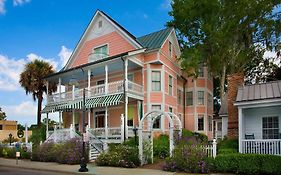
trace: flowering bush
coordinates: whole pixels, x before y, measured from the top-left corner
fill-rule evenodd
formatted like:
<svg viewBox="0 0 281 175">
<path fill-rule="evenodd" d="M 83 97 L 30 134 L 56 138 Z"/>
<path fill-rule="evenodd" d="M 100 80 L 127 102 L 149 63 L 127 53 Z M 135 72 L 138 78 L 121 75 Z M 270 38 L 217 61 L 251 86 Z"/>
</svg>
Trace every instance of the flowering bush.
<svg viewBox="0 0 281 175">
<path fill-rule="evenodd" d="M 176 140 L 176 145 L 172 157 L 166 159 L 166 162 L 163 168 L 164 170 L 169 171 L 181 171 L 189 173 L 205 173 L 209 171 L 209 169 L 206 164 L 206 160 L 207 156 L 204 150 L 203 146 L 206 142 L 206 138 L 207 137 L 202 134 L 197 134 L 185 130 L 182 135 L 182 137 Z"/>
<path fill-rule="evenodd" d="M 52 142 L 43 143 L 43 144 L 34 149 L 33 148 L 32 156 L 32 160 L 46 162 L 51 162 L 49 161 L 65 164 L 79 164 L 82 156 L 82 140 L 80 139 L 75 138 L 68 141 L 62 143 L 56 144 Z M 85 154 L 85 158 L 88 159 L 88 154 Z M 87 152 L 89 151 L 85 150 L 86 153 L 89 153 Z"/>
<path fill-rule="evenodd" d="M 132 168 L 136 167 L 140 165 L 140 161 L 138 157 L 138 148 L 136 147 L 132 147 L 127 145 L 121 144 L 115 144 L 110 146 L 108 152 L 103 153 L 99 155 L 96 161 L 97 165 L 102 166 L 112 166 L 119 167 Z"/>
</svg>

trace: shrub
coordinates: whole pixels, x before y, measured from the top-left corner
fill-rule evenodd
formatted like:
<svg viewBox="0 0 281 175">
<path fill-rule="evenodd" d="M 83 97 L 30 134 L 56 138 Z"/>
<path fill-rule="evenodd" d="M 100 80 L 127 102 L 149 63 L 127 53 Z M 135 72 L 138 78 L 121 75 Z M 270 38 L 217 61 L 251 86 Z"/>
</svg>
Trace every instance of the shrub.
<svg viewBox="0 0 281 175">
<path fill-rule="evenodd" d="M 223 149 L 218 149 L 218 154 L 227 154 L 238 153 L 236 149 L 230 148 L 225 148 Z"/>
<path fill-rule="evenodd" d="M 246 174 L 271 174 L 280 175 L 281 173 L 281 157 L 279 156 L 270 155 L 252 154 L 241 154 L 235 153 L 237 154 L 230 154 L 222 155 L 224 154 L 219 155 L 214 159 L 212 163 L 214 171 L 222 173 L 227 173 Z"/>
<path fill-rule="evenodd" d="M 32 134 L 29 138 L 29 141 L 32 142 L 35 147 L 39 145 L 41 140 L 43 143 L 46 139 L 46 127 L 45 125 L 41 125 L 41 127 L 40 128 L 36 126 L 37 127 L 32 128 Z"/>
<path fill-rule="evenodd" d="M 3 153 L 4 157 L 9 158 L 16 158 L 16 148 L 14 147 L 6 147 L 3 149 Z"/>
<path fill-rule="evenodd" d="M 0 145 L 0 157 L 3 157 L 3 146 Z"/>
<path fill-rule="evenodd" d="M 205 135 L 201 133 L 198 133 L 194 132 L 184 129 L 182 131 L 182 137 L 177 140 L 176 139 L 176 144 L 207 144 L 208 140 L 208 137 Z"/>
<path fill-rule="evenodd" d="M 138 157 L 138 149 L 135 145 L 135 147 L 133 147 L 123 144 L 119 144 L 117 145 L 111 145 L 109 148 L 108 152 L 102 153 L 99 155 L 96 161 L 97 165 L 102 166 L 109 166 L 122 167 L 131 168 L 136 167 L 140 165 L 140 161 Z"/>
<path fill-rule="evenodd" d="M 223 140 L 219 141 L 217 147 L 218 145 L 218 153 L 223 153 L 221 154 L 228 153 L 237 153 L 238 151 L 238 139 L 228 139 L 226 136 Z"/>
<path fill-rule="evenodd" d="M 164 158 L 168 157 L 170 154 L 169 149 L 170 151 L 169 144 L 169 136 L 167 135 L 160 135 L 159 137 L 155 138 L 154 137 L 153 144 L 153 154 L 155 157 L 163 159 Z"/>
</svg>

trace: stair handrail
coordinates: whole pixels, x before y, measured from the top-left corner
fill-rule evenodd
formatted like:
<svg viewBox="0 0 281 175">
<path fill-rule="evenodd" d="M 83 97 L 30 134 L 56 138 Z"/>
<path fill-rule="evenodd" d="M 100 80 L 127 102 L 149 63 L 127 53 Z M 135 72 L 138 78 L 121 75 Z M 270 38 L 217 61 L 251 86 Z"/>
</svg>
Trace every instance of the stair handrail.
<svg viewBox="0 0 281 175">
<path fill-rule="evenodd" d="M 88 134 L 89 140 L 89 144 L 93 146 L 95 148 L 96 148 L 97 151 L 101 153 L 103 150 L 104 152 L 104 144 L 106 144 L 102 141 L 92 133 L 90 128 L 87 126 L 87 130 L 86 131 Z"/>
</svg>

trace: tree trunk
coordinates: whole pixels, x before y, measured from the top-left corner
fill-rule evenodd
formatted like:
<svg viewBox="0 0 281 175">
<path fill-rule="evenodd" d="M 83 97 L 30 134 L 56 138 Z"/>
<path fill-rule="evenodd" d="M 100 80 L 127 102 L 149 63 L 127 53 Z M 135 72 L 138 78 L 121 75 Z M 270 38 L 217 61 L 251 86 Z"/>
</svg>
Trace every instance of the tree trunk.
<svg viewBox="0 0 281 175">
<path fill-rule="evenodd" d="M 41 113 L 42 105 L 43 95 L 42 97 L 43 93 L 41 92 L 39 92 L 38 95 L 38 102 L 37 117 L 37 126 L 40 127 L 41 127 Z"/>
<path fill-rule="evenodd" d="M 224 94 L 225 89 L 225 85 L 226 71 L 226 64 L 223 64 L 222 75 L 221 74 L 220 85 L 220 98 L 222 101 Z"/>
</svg>

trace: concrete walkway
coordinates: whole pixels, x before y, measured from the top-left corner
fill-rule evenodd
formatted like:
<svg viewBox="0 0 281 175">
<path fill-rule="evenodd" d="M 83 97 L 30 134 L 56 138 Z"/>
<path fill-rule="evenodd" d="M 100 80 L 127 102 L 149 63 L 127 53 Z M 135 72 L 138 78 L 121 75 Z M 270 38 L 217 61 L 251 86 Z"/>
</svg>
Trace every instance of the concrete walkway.
<svg viewBox="0 0 281 175">
<path fill-rule="evenodd" d="M 10 167 L 13 168 L 13 167 L 29 169 L 38 170 L 43 170 L 47 171 L 60 172 L 72 174 L 85 174 L 106 175 L 157 175 L 173 175 L 176 173 L 167 172 L 159 170 L 136 168 L 128 169 L 130 168 L 105 167 L 99 167 L 89 162 L 87 167 L 89 170 L 89 172 L 85 173 L 79 173 L 78 170 L 80 167 L 80 165 L 67 165 L 55 163 L 43 162 L 39 162 L 27 160 L 18 160 L 18 164 L 16 164 L 16 160 L 14 159 L 8 159 L 0 158 L 0 166 Z"/>
</svg>

